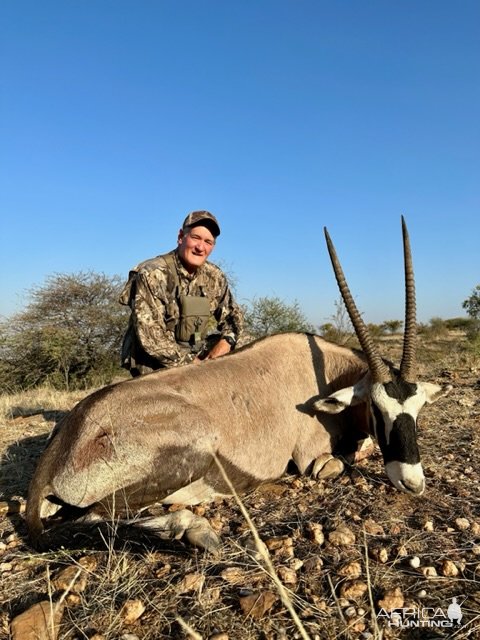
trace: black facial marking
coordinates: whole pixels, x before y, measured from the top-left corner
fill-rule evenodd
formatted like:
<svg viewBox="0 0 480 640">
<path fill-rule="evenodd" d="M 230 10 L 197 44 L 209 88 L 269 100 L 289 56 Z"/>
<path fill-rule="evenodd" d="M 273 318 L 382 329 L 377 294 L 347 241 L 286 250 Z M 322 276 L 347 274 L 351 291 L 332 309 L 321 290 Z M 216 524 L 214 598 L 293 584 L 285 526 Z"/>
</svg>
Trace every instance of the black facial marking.
<svg viewBox="0 0 480 640">
<path fill-rule="evenodd" d="M 388 448 L 390 460 L 411 464 L 416 464 L 420 462 L 420 457 L 417 444 L 416 433 L 416 426 L 414 418 L 410 414 L 402 413 L 397 416 L 393 424 Z"/>
<path fill-rule="evenodd" d="M 401 378 L 397 377 L 388 382 L 383 385 L 387 394 L 392 398 L 397 400 L 401 403 L 405 402 L 409 398 L 415 395 L 417 390 L 417 384 L 407 382 Z"/>
<path fill-rule="evenodd" d="M 385 422 L 382 413 L 374 403 L 373 406 L 374 418 L 376 422 L 376 434 L 378 443 L 382 452 L 385 464 L 393 461 L 414 464 L 421 462 L 416 437 L 416 426 L 414 418 L 410 414 L 402 413 L 397 416 L 393 424 L 389 439 L 389 443 L 387 445 Z"/>
</svg>

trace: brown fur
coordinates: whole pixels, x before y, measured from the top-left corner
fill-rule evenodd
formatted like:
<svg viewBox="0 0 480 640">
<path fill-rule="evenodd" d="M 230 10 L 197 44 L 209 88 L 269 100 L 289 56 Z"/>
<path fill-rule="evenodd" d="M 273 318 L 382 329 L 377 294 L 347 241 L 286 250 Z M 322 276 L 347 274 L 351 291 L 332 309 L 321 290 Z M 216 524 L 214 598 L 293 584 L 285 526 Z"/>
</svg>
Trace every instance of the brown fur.
<svg viewBox="0 0 480 640">
<path fill-rule="evenodd" d="M 336 415 L 316 414 L 310 408 L 313 400 L 355 383 L 367 370 L 366 364 L 358 353 L 307 334 L 283 334 L 260 340 L 231 355 L 196 365 L 157 372 L 102 389 L 84 399 L 61 421 L 40 460 L 30 486 L 27 508 L 27 522 L 34 541 L 42 533 L 41 508 L 48 495 L 68 505 L 87 507 L 101 501 L 136 508 L 168 499 L 169 495 L 201 478 L 216 493 L 229 493 L 211 453 L 218 455 L 237 491 L 248 490 L 267 480 L 278 478 L 292 459 L 303 474 L 320 455 L 341 449 L 344 454 L 355 450 L 360 431 L 368 431 L 366 404 Z"/>
</svg>

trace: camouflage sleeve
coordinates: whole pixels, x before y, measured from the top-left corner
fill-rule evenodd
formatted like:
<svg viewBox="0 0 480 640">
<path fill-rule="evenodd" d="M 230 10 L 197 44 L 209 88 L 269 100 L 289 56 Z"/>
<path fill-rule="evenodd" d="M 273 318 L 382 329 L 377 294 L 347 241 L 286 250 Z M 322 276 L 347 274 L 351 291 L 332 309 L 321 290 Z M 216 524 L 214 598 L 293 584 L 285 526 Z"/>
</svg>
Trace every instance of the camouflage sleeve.
<svg viewBox="0 0 480 640">
<path fill-rule="evenodd" d="M 218 306 L 214 314 L 217 321 L 217 327 L 223 336 L 228 336 L 234 338 L 237 342 L 242 332 L 244 322 L 243 317 L 243 313 L 240 307 L 234 299 L 227 282 L 225 276 L 223 276 L 222 290 L 219 300 Z"/>
<path fill-rule="evenodd" d="M 133 324 L 140 343 L 146 352 L 168 366 L 178 363 L 182 355 L 175 339 L 173 332 L 167 329 L 166 322 L 168 298 L 166 288 L 166 278 L 161 270 L 147 272 L 139 271 L 136 277 L 136 283 L 135 296 L 132 302 L 132 312 Z"/>
</svg>

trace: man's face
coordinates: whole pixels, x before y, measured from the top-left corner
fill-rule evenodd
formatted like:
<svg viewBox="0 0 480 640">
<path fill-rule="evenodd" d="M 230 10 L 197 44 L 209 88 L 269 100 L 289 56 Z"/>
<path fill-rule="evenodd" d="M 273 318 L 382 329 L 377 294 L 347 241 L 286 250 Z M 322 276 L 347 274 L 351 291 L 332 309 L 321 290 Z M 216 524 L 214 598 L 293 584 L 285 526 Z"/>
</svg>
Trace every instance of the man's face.
<svg viewBox="0 0 480 640">
<path fill-rule="evenodd" d="M 215 239 L 210 230 L 202 226 L 196 226 L 185 230 L 181 229 L 178 236 L 178 254 L 183 264 L 189 273 L 192 273 L 205 263 L 215 245 Z"/>
</svg>

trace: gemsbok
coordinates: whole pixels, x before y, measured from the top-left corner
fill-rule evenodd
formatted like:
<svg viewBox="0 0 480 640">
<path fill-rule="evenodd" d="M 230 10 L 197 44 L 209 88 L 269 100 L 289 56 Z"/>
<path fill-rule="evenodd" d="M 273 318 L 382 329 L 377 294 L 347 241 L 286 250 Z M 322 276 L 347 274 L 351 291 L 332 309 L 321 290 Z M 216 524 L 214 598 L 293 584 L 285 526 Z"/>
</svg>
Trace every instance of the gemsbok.
<svg viewBox="0 0 480 640">
<path fill-rule="evenodd" d="M 380 445 L 387 475 L 395 487 L 413 495 L 421 495 L 426 485 L 416 439 L 417 417 L 424 404 L 433 402 L 451 389 L 416 380 L 416 314 L 414 277 L 408 233 L 402 216 L 406 293 L 403 353 L 399 371 L 381 358 L 351 295 L 334 248 L 325 228 L 327 244 L 338 285 L 363 353 L 328 342 L 316 335 L 296 333 L 279 334 L 260 339 L 226 356 L 195 365 L 161 371 L 99 389 L 77 404 L 55 427 L 30 484 L 26 515 L 31 543 L 40 548 L 45 542 L 43 521 L 63 506 L 81 508 L 81 522 L 95 522 L 97 518 L 117 516 L 162 538 L 186 538 L 190 543 L 211 550 L 218 548 L 219 540 L 205 519 L 185 508 L 158 516 L 141 516 L 142 509 L 155 503 L 193 505 L 232 492 L 217 463 L 217 459 L 238 493 L 255 488 L 262 482 L 279 478 L 292 460 L 301 473 L 320 474 L 333 455 L 351 458 L 370 434 Z"/>
</svg>

